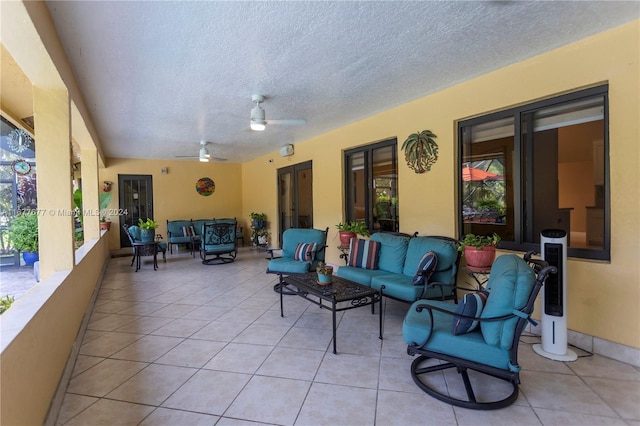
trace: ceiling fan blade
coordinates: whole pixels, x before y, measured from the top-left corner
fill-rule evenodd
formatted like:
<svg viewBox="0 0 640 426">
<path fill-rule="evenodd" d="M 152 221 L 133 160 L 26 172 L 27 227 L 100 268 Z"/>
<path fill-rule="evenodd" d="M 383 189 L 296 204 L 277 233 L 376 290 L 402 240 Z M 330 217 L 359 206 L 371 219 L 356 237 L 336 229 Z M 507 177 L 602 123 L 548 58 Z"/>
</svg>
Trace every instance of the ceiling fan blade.
<svg viewBox="0 0 640 426">
<path fill-rule="evenodd" d="M 199 158 L 199 156 L 174 156 L 174 158 Z"/>
<path fill-rule="evenodd" d="M 228 159 L 219 157 L 212 156 L 211 159 L 218 162 L 224 162 L 228 161 Z"/>
<path fill-rule="evenodd" d="M 274 120 L 266 120 L 267 124 L 282 125 L 286 125 L 297 126 L 306 125 L 307 121 L 304 119 L 276 119 Z"/>
</svg>

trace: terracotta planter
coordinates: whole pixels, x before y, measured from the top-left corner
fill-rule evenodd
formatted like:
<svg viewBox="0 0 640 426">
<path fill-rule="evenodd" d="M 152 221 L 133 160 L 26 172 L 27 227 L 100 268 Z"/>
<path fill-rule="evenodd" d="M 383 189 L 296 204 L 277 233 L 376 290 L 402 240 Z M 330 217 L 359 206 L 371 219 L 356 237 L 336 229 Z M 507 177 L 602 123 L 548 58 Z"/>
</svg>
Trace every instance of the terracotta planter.
<svg viewBox="0 0 640 426">
<path fill-rule="evenodd" d="M 110 230 L 111 223 L 110 221 L 106 221 L 104 222 L 100 222 L 100 229 L 103 230 Z"/>
<path fill-rule="evenodd" d="M 344 247 L 348 247 L 350 243 L 351 238 L 354 238 L 358 235 L 354 232 L 348 231 L 339 231 L 340 245 L 340 246 Z"/>
<path fill-rule="evenodd" d="M 495 259 L 496 251 L 496 247 L 483 247 L 479 249 L 475 248 L 471 246 L 465 246 L 464 251 L 464 255 L 466 262 L 467 266 L 480 269 L 489 269 Z"/>
</svg>

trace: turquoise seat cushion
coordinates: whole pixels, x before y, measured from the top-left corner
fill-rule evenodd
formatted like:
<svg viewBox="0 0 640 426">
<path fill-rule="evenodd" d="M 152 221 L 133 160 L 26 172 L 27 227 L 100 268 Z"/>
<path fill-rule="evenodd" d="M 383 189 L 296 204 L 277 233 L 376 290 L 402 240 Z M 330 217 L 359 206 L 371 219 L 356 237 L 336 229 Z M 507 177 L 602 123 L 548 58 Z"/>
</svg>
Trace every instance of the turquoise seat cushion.
<svg viewBox="0 0 640 426">
<path fill-rule="evenodd" d="M 456 264 L 458 257 L 458 253 L 457 246 L 452 242 L 431 237 L 414 237 L 409 240 L 407 249 L 406 258 L 402 272 L 404 275 L 413 276 L 416 272 L 423 257 L 428 251 L 433 251 L 437 257 L 437 263 L 436 268 L 430 280 L 432 282 L 439 282 L 447 284 L 454 284 L 457 272 L 457 268 Z"/>
<path fill-rule="evenodd" d="M 324 261 L 325 257 L 325 252 L 324 247 L 326 243 L 326 234 L 324 230 L 295 228 L 291 228 L 284 231 L 282 238 L 283 238 L 282 251 L 282 258 L 289 259 L 294 259 L 297 247 L 299 243 L 316 243 L 316 250 L 315 261 Z"/>
<path fill-rule="evenodd" d="M 375 289 L 382 292 L 384 295 L 408 302 L 413 302 L 419 298 L 436 299 L 451 296 L 453 288 L 449 286 L 436 286 L 427 288 L 426 292 L 423 296 L 424 287 L 413 285 L 412 278 L 402 274 L 390 274 L 386 273 L 378 275 L 372 277 L 370 286 Z M 381 289 L 384 284 L 385 288 Z"/>
<path fill-rule="evenodd" d="M 403 321 L 403 338 L 408 345 L 417 345 L 423 348 L 434 352 L 451 355 L 460 358 L 488 365 L 505 370 L 509 370 L 509 351 L 486 343 L 480 330 L 476 330 L 462 335 L 452 335 L 451 328 L 452 316 L 433 310 L 434 325 L 431 331 L 431 323 L 428 311 L 424 309 L 421 313 L 416 311 L 416 306 L 420 304 L 425 303 L 445 309 L 451 312 L 455 311 L 457 305 L 439 301 L 418 300 L 412 304 Z"/>
<path fill-rule="evenodd" d="M 424 287 L 413 285 L 412 278 L 402 274 L 388 274 L 372 277 L 371 284 L 372 288 L 382 292 L 384 295 L 405 301 L 410 302 L 414 301 L 420 297 Z"/>
<path fill-rule="evenodd" d="M 158 250 L 162 252 L 166 252 L 167 248 L 167 244 L 164 242 L 159 242 L 158 245 Z"/>
<path fill-rule="evenodd" d="M 282 258 L 276 258 L 270 260 L 268 264 L 268 272 L 276 272 L 286 274 L 306 273 L 311 271 L 311 266 L 312 262 L 308 261 L 302 261 L 290 259 Z"/>
<path fill-rule="evenodd" d="M 365 269 L 357 267 L 345 266 L 340 266 L 336 274 L 339 277 L 356 282 L 362 285 L 369 286 L 370 288 L 372 278 L 377 276 L 384 275 L 388 275 L 388 272 L 380 269 Z"/>
<path fill-rule="evenodd" d="M 481 314 L 481 318 L 495 317 L 512 314 L 514 310 L 519 310 L 525 306 L 535 283 L 535 274 L 532 268 L 521 258 L 514 254 L 500 256 L 496 259 L 491 269 L 489 280 L 486 287 L 490 295 Z M 515 333 L 515 327 L 519 317 L 515 317 L 504 321 L 481 322 L 480 328 L 485 340 L 488 344 L 498 346 L 503 349 L 510 350 Z"/>
<path fill-rule="evenodd" d="M 372 235 L 370 239 L 381 244 L 379 254 L 378 269 L 395 273 L 402 273 L 408 246 L 410 238 L 408 237 L 379 232 Z M 424 255 L 424 251 L 420 256 L 420 259 Z M 411 275 L 416 272 L 414 270 Z"/>
</svg>

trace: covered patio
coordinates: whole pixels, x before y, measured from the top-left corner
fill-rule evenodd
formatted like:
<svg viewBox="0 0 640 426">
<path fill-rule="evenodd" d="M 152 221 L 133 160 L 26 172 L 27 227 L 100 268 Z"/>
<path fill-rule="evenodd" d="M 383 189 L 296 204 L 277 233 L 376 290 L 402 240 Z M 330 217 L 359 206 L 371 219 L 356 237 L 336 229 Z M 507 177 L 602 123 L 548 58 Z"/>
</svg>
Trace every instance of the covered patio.
<svg viewBox="0 0 640 426">
<path fill-rule="evenodd" d="M 491 412 L 478 412 L 450 406 L 426 395 L 414 384 L 408 371 L 411 360 L 401 335 L 401 321 L 408 305 L 389 302 L 386 307 L 385 340 L 377 339 L 377 317 L 367 309 L 350 310 L 339 316 L 338 337 L 340 341 L 338 356 L 331 352 L 331 314 L 297 297 L 287 297 L 284 318 L 280 317 L 278 295 L 272 290 L 277 277 L 265 274 L 266 262 L 263 252 L 243 247 L 235 263 L 217 267 L 212 275 L 211 268 L 194 261 L 188 252 L 173 255 L 155 271 L 148 263 L 137 273 L 132 273 L 129 258 L 110 259 L 85 331 L 56 423 L 61 425 L 138 424 L 186 424 L 371 425 L 410 424 L 469 425 L 506 423 L 527 425 L 586 424 L 624 425 L 640 421 L 640 370 L 628 364 L 578 350 L 580 358 L 574 363 L 554 362 L 533 353 L 532 344 L 540 341 L 537 336 L 527 335 L 520 346 L 521 394 L 514 406 Z M 457 377 L 440 376 L 452 393 L 465 392 Z"/>
</svg>

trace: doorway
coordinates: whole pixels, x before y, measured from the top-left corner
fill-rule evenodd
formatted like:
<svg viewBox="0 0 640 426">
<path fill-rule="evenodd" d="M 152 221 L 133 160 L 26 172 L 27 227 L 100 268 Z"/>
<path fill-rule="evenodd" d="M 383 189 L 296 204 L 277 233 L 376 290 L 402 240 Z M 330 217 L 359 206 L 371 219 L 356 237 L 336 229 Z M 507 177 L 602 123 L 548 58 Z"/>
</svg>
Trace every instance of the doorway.
<svg viewBox="0 0 640 426">
<path fill-rule="evenodd" d="M 130 247 L 131 244 L 122 227 L 123 223 L 129 226 L 136 225 L 141 217 L 144 221 L 148 218 L 153 218 L 153 196 L 152 175 L 118 175 L 119 199 L 119 205 L 124 214 L 120 218 L 120 247 Z"/>
<path fill-rule="evenodd" d="M 278 169 L 278 189 L 279 199 L 278 206 L 279 228 L 280 234 L 279 238 L 280 246 L 282 245 L 282 233 L 289 228 L 313 228 L 313 210 L 312 161 L 306 162 L 283 168 Z"/>
</svg>

